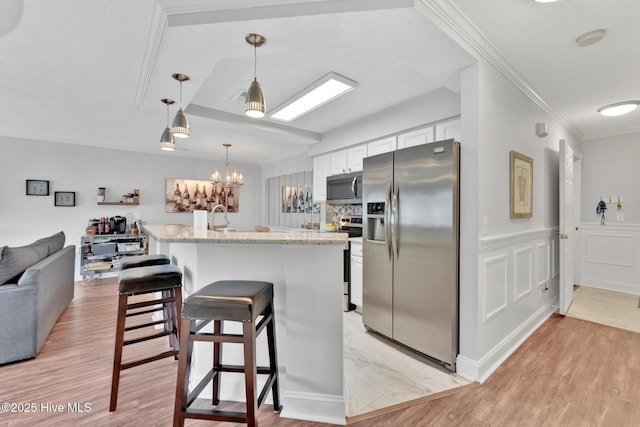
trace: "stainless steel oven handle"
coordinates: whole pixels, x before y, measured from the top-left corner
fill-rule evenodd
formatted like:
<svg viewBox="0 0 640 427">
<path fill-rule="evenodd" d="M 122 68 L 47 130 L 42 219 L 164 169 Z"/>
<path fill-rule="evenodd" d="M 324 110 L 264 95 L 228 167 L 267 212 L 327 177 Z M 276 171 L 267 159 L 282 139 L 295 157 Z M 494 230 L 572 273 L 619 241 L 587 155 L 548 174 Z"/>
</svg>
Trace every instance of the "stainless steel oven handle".
<svg viewBox="0 0 640 427">
<path fill-rule="evenodd" d="M 387 254 L 390 262 L 392 260 L 393 254 L 391 243 L 391 237 L 390 233 L 391 223 L 391 195 L 392 191 L 391 186 L 391 182 L 389 182 L 385 195 L 384 215 L 385 243 Z"/>
<path fill-rule="evenodd" d="M 392 245 L 395 255 L 396 261 L 399 257 L 399 243 L 398 239 L 399 235 L 399 204 L 398 206 L 399 198 L 399 186 L 397 183 L 393 194 L 392 205 Z"/>
</svg>

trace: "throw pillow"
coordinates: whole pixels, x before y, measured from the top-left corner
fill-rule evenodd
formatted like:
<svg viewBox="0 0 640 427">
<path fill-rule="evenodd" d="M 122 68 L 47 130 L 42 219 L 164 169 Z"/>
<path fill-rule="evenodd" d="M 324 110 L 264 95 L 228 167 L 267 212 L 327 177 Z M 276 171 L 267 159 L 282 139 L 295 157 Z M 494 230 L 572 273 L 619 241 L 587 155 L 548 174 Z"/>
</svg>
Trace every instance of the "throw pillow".
<svg viewBox="0 0 640 427">
<path fill-rule="evenodd" d="M 48 249 L 47 256 L 51 255 L 56 252 L 60 250 L 64 246 L 65 238 L 64 232 L 61 231 L 51 236 L 40 239 L 34 242 L 33 244 L 46 244 Z"/>
<path fill-rule="evenodd" d="M 17 276 L 25 270 L 48 256 L 48 248 L 46 244 L 36 244 L 35 242 L 29 245 L 15 248 L 5 246 L 2 248 L 0 262 L 0 284 L 6 283 L 9 280 Z"/>
</svg>

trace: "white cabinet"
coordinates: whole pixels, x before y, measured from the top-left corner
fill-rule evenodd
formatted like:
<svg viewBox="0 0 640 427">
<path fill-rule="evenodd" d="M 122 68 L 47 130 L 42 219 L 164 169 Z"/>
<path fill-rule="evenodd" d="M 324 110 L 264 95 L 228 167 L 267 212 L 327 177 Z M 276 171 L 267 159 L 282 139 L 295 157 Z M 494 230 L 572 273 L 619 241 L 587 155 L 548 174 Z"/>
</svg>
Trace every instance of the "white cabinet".
<svg viewBox="0 0 640 427">
<path fill-rule="evenodd" d="M 397 140 L 396 136 L 390 137 L 368 143 L 367 146 L 367 156 L 371 156 L 375 155 L 394 151 L 397 147 Z"/>
<path fill-rule="evenodd" d="M 362 241 L 355 241 L 351 240 L 351 262 L 350 266 L 351 270 L 351 297 L 350 302 L 356 305 L 358 311 L 362 312 L 363 278 L 363 273 L 362 250 L 363 246 Z"/>
<path fill-rule="evenodd" d="M 424 128 L 398 135 L 397 148 L 400 149 L 428 143 L 435 141 L 435 129 L 433 126 L 431 126 Z"/>
<path fill-rule="evenodd" d="M 329 162 L 329 175 L 333 175 L 361 171 L 363 168 L 363 158 L 366 157 L 367 151 L 367 145 L 362 145 L 360 146 L 352 147 L 345 150 L 336 151 L 329 154 L 330 161 Z"/>
<path fill-rule="evenodd" d="M 330 161 L 329 162 L 329 175 L 333 175 L 346 173 L 347 163 L 347 154 L 346 150 L 341 150 L 339 151 L 333 152 L 329 154 Z"/>
<path fill-rule="evenodd" d="M 354 172 L 363 170 L 363 160 L 367 155 L 367 147 L 364 143 L 363 145 L 358 146 L 347 149 L 347 172 Z"/>
<path fill-rule="evenodd" d="M 326 201 L 326 178 L 329 174 L 329 154 L 322 155 L 313 157 L 313 199 L 314 203 Z"/>
<path fill-rule="evenodd" d="M 436 125 L 435 130 L 436 136 L 436 140 L 440 141 L 441 140 L 454 139 L 460 142 L 461 140 L 461 134 L 460 119 L 458 119 Z"/>
</svg>

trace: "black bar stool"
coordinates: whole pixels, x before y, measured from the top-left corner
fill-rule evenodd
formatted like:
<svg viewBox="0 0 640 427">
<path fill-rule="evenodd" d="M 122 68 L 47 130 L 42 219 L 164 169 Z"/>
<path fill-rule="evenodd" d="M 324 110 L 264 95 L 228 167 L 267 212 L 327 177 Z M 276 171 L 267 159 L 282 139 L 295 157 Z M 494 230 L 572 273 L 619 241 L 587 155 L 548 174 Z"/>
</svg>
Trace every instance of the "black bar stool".
<svg viewBox="0 0 640 427">
<path fill-rule="evenodd" d="M 127 268 L 120 272 L 119 281 L 119 296 L 113 370 L 111 391 L 110 412 L 116 411 L 120 371 L 164 358 L 172 356 L 177 358 L 179 350 L 178 332 L 182 301 L 181 285 L 182 279 L 182 273 L 178 267 L 168 264 L 143 266 L 134 268 Z M 123 363 L 122 359 L 123 347 L 169 335 L 169 344 L 172 349 L 149 357 Z M 126 318 L 153 313 L 162 310 L 164 314 L 163 319 L 130 326 L 126 326 Z M 151 333 L 147 335 L 125 340 L 125 332 L 153 326 L 164 323 L 164 331 Z M 128 298 L 136 295 L 161 293 L 160 297 L 155 297 L 144 301 L 128 303 Z"/>
<path fill-rule="evenodd" d="M 186 299 L 183 307 L 180 335 L 180 351 L 174 415 L 174 426 L 183 426 L 185 418 L 246 423 L 250 426 L 257 426 L 257 412 L 271 387 L 275 413 L 281 410 L 279 392 L 273 300 L 273 284 L 268 282 L 231 280 L 214 282 L 197 291 Z M 199 409 L 190 407 L 208 383 L 213 380 L 213 393 L 212 406 L 220 405 L 220 380 L 221 372 L 244 373 L 245 383 L 246 412 L 242 412 L 214 409 Z M 213 342 L 213 367 L 189 394 L 188 387 L 194 341 Z M 222 343 L 241 343 L 244 347 L 244 365 L 222 365 Z M 261 331 L 266 328 L 269 353 L 269 367 L 256 367 L 256 340 Z M 224 334 L 222 322 L 226 320 L 242 322 L 243 334 Z M 266 374 L 268 378 L 258 397 L 257 395 L 257 374 Z M 199 332 L 205 325 L 214 322 L 213 333 Z M 259 316 L 263 316 L 257 324 L 256 321 Z"/>
<path fill-rule="evenodd" d="M 163 254 L 150 254 L 146 255 L 131 256 L 124 258 L 121 263 L 121 270 L 149 266 L 170 264 L 171 262 L 168 256 Z M 171 331 L 171 326 L 172 322 L 179 322 L 179 318 L 175 321 L 173 310 L 170 310 L 168 305 L 163 305 L 165 322 L 164 327 L 165 332 Z M 163 298 L 172 298 L 172 290 L 163 290 L 161 293 Z M 172 342 L 173 339 L 173 335 L 168 336 Z M 174 347 L 173 342 L 170 346 Z"/>
</svg>

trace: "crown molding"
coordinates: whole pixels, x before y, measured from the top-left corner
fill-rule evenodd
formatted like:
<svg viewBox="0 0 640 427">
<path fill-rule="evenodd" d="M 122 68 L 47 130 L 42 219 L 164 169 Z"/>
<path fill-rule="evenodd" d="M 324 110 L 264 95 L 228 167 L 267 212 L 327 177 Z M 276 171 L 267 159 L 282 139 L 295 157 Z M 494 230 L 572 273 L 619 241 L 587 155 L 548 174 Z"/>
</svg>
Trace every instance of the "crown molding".
<svg viewBox="0 0 640 427">
<path fill-rule="evenodd" d="M 579 140 L 584 138 L 583 133 L 570 123 L 540 96 L 534 89 L 515 69 L 499 50 L 460 9 L 449 0 L 415 0 L 415 8 L 443 30 L 471 54 L 486 61 L 506 78 L 543 110 L 557 119 L 563 127 Z"/>
<path fill-rule="evenodd" d="M 155 66 L 159 51 L 165 36 L 168 26 L 168 16 L 159 3 L 154 3 L 147 41 L 138 80 L 133 104 L 137 107 L 141 106 L 146 96 L 152 73 Z"/>
</svg>

